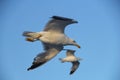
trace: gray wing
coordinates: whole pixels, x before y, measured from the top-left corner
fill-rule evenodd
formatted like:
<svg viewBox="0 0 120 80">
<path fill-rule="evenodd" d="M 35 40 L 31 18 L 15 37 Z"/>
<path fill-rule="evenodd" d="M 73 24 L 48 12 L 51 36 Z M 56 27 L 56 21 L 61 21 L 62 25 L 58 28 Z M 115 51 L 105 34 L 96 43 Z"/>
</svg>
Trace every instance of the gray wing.
<svg viewBox="0 0 120 80">
<path fill-rule="evenodd" d="M 72 67 L 70 73 L 70 75 L 74 73 L 77 69 L 79 66 L 80 62 L 78 61 L 74 62 L 72 62 Z"/>
<path fill-rule="evenodd" d="M 67 52 L 66 55 L 69 56 L 74 56 L 74 53 Z"/>
<path fill-rule="evenodd" d="M 69 56 L 74 56 L 74 52 L 76 51 L 73 50 L 67 50 L 66 55 Z"/>
<path fill-rule="evenodd" d="M 49 46 L 51 45 L 46 45 L 44 44 L 46 48 L 45 50 L 46 51 L 39 54 L 35 57 L 33 62 L 31 66 L 32 67 L 30 67 L 26 70 L 31 70 L 40 66 L 44 64 L 56 56 L 63 48 L 62 46 L 57 46 L 53 45 Z"/>
<path fill-rule="evenodd" d="M 30 70 L 38 67 L 45 63 L 47 60 L 46 61 L 45 56 L 47 56 L 47 52 L 43 52 L 39 54 L 34 58 L 33 64 L 32 62 L 31 68 L 30 66 L 27 70 L 29 71 Z"/>
<path fill-rule="evenodd" d="M 77 21 L 75 21 L 72 19 L 58 16 L 53 16 L 51 20 L 49 21 L 45 27 L 44 31 L 51 31 L 55 32 L 64 33 L 64 30 L 66 26 L 73 23 L 77 23 Z"/>
</svg>

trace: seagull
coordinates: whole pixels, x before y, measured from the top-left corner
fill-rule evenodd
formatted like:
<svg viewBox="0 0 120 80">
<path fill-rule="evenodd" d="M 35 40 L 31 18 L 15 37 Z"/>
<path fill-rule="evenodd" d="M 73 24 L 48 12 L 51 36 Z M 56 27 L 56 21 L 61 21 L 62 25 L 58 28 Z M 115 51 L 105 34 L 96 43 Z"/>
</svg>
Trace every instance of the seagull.
<svg viewBox="0 0 120 80">
<path fill-rule="evenodd" d="M 43 30 L 44 31 L 37 32 L 27 31 L 23 32 L 23 36 L 27 37 L 26 38 L 26 41 L 32 42 L 37 41 L 38 41 L 38 40 L 42 42 L 44 48 L 44 52 L 42 52 L 35 57 L 31 67 L 28 68 L 28 70 L 31 70 L 37 67 L 42 65 L 43 64 L 47 62 L 57 55 L 62 49 L 63 51 L 63 47 L 67 45 L 72 45 L 77 47 L 80 48 L 80 45 L 77 44 L 76 41 L 68 37 L 64 34 L 64 31 L 66 26 L 74 23 L 78 23 L 78 22 L 72 19 L 58 16 L 52 16 L 50 21 L 48 22 Z"/>
<path fill-rule="evenodd" d="M 67 50 L 66 55 L 68 57 L 63 58 L 59 58 L 59 59 L 62 63 L 67 62 L 71 62 L 72 63 L 72 67 L 70 73 L 70 75 L 74 73 L 77 69 L 78 68 L 80 63 L 80 62 L 78 61 L 82 59 L 77 57 L 74 55 L 75 50 Z"/>
<path fill-rule="evenodd" d="M 25 36 L 27 41 L 33 42 L 39 40 L 42 42 L 47 43 L 58 45 L 64 45 L 62 46 L 69 45 L 73 45 L 78 47 L 79 49 L 80 47 L 76 42 L 76 41 L 68 37 L 64 34 L 64 30 L 67 25 L 75 23 L 79 23 L 78 22 L 72 19 L 58 16 L 54 16 L 50 18 L 53 18 L 48 22 L 43 31 L 39 32 L 35 32 L 27 31 L 23 32 L 23 36 Z"/>
</svg>

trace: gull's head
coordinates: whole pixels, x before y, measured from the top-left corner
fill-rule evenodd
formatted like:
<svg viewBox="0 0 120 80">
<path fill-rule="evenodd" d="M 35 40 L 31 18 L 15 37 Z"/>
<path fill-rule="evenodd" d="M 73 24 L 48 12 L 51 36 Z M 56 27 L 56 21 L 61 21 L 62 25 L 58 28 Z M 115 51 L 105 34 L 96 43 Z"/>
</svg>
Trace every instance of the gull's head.
<svg viewBox="0 0 120 80">
<path fill-rule="evenodd" d="M 55 16 L 50 17 L 54 20 L 53 21 L 59 22 L 59 23 L 67 25 L 75 23 L 77 23 L 79 22 L 73 19 L 64 17 L 56 16 Z"/>
<path fill-rule="evenodd" d="M 82 58 L 78 57 L 77 60 L 80 60 L 78 61 L 84 60 Z"/>
</svg>

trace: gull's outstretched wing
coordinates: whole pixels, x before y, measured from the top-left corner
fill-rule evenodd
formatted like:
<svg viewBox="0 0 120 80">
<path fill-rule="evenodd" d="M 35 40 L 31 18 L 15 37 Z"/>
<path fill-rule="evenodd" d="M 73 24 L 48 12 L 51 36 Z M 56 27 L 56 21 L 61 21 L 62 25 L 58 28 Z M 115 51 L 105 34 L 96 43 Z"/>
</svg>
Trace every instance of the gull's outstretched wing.
<svg viewBox="0 0 120 80">
<path fill-rule="evenodd" d="M 44 44 L 45 50 L 46 51 L 39 54 L 35 57 L 31 67 L 30 67 L 26 70 L 31 70 L 40 66 L 47 62 L 51 59 L 55 57 L 63 48 L 62 46 L 58 46 L 54 45 Z"/>
<path fill-rule="evenodd" d="M 53 16 L 51 20 L 49 21 L 45 27 L 44 31 L 51 31 L 59 33 L 57 32 L 61 33 L 64 33 L 64 30 L 67 25 L 75 23 L 79 23 L 78 22 L 72 19 L 58 16 Z"/>
<path fill-rule="evenodd" d="M 74 56 L 74 54 L 75 50 L 67 50 L 66 56 Z"/>
<path fill-rule="evenodd" d="M 72 62 L 72 67 L 70 73 L 70 75 L 74 73 L 77 69 L 79 66 L 80 62 L 78 61 L 74 61 L 76 62 Z"/>
</svg>

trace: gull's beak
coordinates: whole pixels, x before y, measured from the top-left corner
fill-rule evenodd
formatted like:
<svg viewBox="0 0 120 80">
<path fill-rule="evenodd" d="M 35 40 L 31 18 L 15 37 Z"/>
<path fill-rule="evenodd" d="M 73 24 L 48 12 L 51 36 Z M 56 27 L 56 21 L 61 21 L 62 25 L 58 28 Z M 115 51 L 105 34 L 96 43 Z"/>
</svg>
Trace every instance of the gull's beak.
<svg viewBox="0 0 120 80">
<path fill-rule="evenodd" d="M 80 45 L 76 44 L 75 45 L 76 47 L 81 48 Z"/>
<path fill-rule="evenodd" d="M 78 21 L 74 20 L 71 21 L 74 23 L 78 23 Z"/>
</svg>

